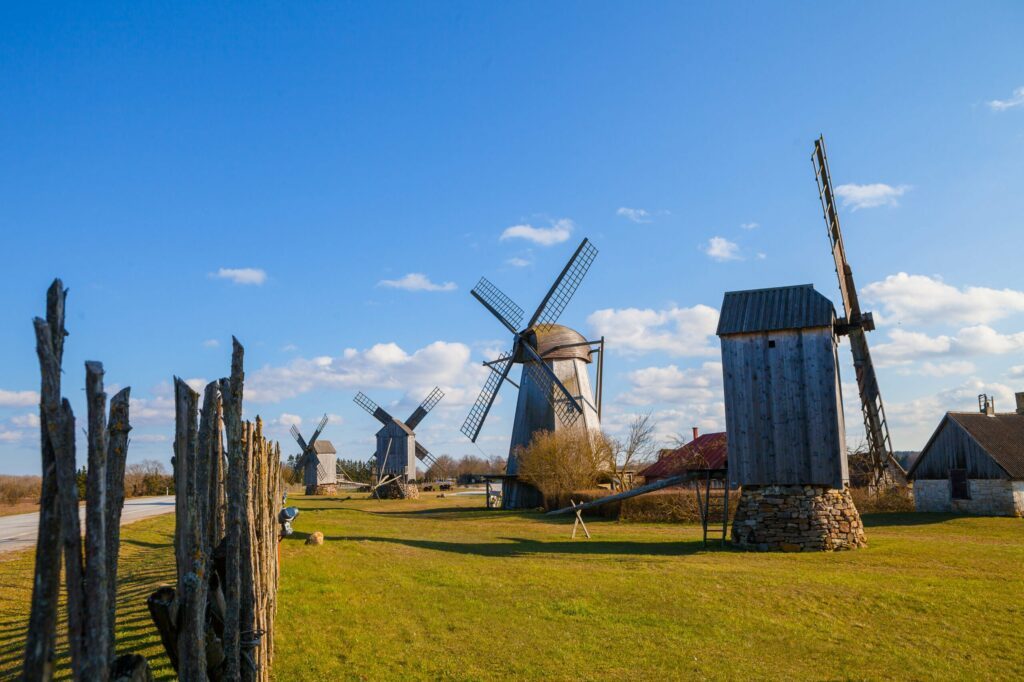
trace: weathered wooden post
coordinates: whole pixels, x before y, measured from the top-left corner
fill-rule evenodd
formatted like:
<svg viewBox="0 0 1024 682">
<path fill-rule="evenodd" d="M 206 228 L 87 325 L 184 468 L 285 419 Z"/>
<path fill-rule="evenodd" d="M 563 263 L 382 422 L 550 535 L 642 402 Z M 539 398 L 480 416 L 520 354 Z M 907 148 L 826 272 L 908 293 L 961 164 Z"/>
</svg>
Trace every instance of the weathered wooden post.
<svg viewBox="0 0 1024 682">
<path fill-rule="evenodd" d="M 86 494 L 86 533 L 84 558 L 77 491 L 74 416 L 68 401 L 61 398 L 60 376 L 64 336 L 64 305 L 66 293 L 59 279 L 48 290 L 47 319 L 34 320 L 41 374 L 41 445 L 44 474 L 37 545 L 36 570 L 23 670 L 25 680 L 50 680 L 53 674 L 53 654 L 61 557 L 63 552 L 67 596 L 68 636 L 74 680 L 149 679 L 149 666 L 142 656 L 128 655 L 115 660 L 116 578 L 120 518 L 123 501 L 123 475 L 129 434 L 129 389 L 119 392 L 111 403 L 109 423 L 106 417 L 106 395 L 103 390 L 103 365 L 98 362 L 86 362 L 86 378 L 88 467 Z"/>
<path fill-rule="evenodd" d="M 244 349 L 234 337 L 230 379 L 224 379 L 220 381 L 227 445 L 228 472 L 226 478 L 225 506 L 226 528 L 226 550 L 224 591 L 226 604 L 223 640 L 225 660 L 224 679 L 231 680 L 240 680 L 240 643 L 239 622 L 240 553 L 242 529 L 242 515 L 238 501 L 243 494 L 243 482 L 241 460 L 244 456 L 242 450 L 242 410 L 244 375 L 243 367 Z"/>
<path fill-rule="evenodd" d="M 67 293 L 59 279 L 54 281 L 47 293 L 46 320 L 36 318 L 35 325 L 41 374 L 41 402 L 40 406 L 42 477 L 40 504 L 40 517 L 37 535 L 33 592 L 26 642 L 23 673 L 26 682 L 49 679 L 52 675 L 58 594 L 59 593 L 62 519 L 58 502 L 58 489 L 56 467 L 56 441 L 60 443 L 60 370 L 65 332 L 64 323 L 64 309 Z"/>
</svg>

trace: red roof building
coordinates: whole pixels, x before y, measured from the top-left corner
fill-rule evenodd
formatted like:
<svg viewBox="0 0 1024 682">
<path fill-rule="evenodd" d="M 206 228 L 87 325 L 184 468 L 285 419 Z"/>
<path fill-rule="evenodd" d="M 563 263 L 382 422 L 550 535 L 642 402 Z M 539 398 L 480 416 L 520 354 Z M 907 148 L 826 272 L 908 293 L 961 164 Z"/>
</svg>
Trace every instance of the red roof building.
<svg viewBox="0 0 1024 682">
<path fill-rule="evenodd" d="M 713 469 L 724 469 L 727 465 L 727 434 L 722 432 L 699 435 L 690 442 L 674 450 L 666 452 L 654 463 L 639 472 L 646 482 L 650 483 L 682 473 L 688 470 Z"/>
</svg>

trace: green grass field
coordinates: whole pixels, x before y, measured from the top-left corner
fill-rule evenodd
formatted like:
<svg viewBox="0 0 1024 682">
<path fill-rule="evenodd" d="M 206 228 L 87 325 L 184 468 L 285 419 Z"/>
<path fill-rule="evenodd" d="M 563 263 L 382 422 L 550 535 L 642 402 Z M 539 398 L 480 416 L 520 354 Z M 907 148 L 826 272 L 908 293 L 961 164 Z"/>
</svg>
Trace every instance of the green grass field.
<svg viewBox="0 0 1024 682">
<path fill-rule="evenodd" d="M 275 678 L 281 680 L 388 679 L 742 679 L 1022 679 L 1024 672 L 1024 522 L 1019 519 L 953 518 L 931 515 L 867 516 L 869 549 L 840 554 L 753 554 L 701 547 L 697 527 L 588 521 L 594 539 L 570 540 L 571 521 L 481 510 L 479 498 L 428 498 L 414 502 L 291 498 L 302 509 L 294 536 L 283 543 Z M 148 654 L 162 680 L 171 676 L 142 601 L 154 583 L 173 580 L 172 517 L 159 517 L 128 526 L 123 533 L 120 647 Z M 16 671 L 30 591 L 31 552 L 0 560 L 0 677 L 6 679 Z M 318 529 L 327 537 L 324 546 L 304 546 L 306 534 Z"/>
</svg>

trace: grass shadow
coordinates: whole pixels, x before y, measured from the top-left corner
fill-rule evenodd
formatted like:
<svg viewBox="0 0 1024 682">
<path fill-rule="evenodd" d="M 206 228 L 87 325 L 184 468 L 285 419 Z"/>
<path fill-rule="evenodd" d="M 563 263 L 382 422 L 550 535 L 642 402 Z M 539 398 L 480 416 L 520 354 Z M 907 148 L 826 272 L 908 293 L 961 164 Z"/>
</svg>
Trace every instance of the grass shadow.
<svg viewBox="0 0 1024 682">
<path fill-rule="evenodd" d="M 705 548 L 700 540 L 651 542 L 578 540 L 560 541 L 545 541 L 522 538 L 498 538 L 506 542 L 463 543 L 429 540 L 421 540 L 365 536 L 325 536 L 325 541 L 379 542 L 457 554 L 504 558 L 516 558 L 544 554 L 586 555 L 677 556 L 691 555 L 707 551 L 723 551 L 720 547 L 709 546 Z"/>
<path fill-rule="evenodd" d="M 865 514 L 861 515 L 865 528 L 882 527 L 916 526 L 938 524 L 959 518 L 966 518 L 964 514 L 938 513 L 910 512 L 900 512 L 898 513 L 885 513 Z"/>
</svg>

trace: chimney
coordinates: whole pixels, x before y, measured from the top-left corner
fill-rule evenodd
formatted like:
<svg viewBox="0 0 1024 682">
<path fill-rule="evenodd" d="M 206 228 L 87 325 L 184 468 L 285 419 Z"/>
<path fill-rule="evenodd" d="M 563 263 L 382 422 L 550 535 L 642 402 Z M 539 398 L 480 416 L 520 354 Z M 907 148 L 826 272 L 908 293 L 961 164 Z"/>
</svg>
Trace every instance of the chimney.
<svg viewBox="0 0 1024 682">
<path fill-rule="evenodd" d="M 1016 412 L 1020 415 L 1024 415 L 1024 392 L 1018 392 L 1015 394 L 1016 402 Z"/>
<path fill-rule="evenodd" d="M 697 439 L 699 434 L 698 432 L 698 428 L 697 426 L 693 426 L 692 428 L 693 440 Z M 1019 401 L 1021 399 L 1018 399 L 1018 403 Z"/>
<path fill-rule="evenodd" d="M 978 396 L 979 400 L 979 411 L 987 416 L 995 416 L 994 398 L 985 394 L 981 394 Z"/>
</svg>

